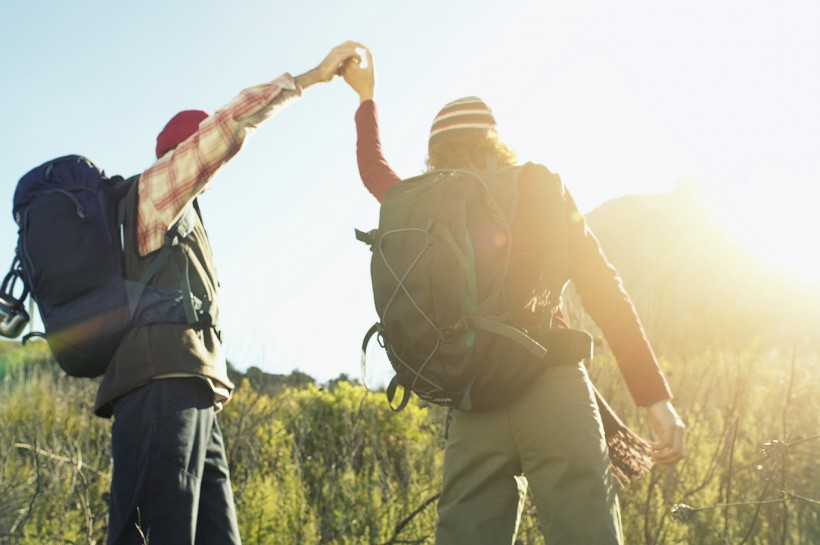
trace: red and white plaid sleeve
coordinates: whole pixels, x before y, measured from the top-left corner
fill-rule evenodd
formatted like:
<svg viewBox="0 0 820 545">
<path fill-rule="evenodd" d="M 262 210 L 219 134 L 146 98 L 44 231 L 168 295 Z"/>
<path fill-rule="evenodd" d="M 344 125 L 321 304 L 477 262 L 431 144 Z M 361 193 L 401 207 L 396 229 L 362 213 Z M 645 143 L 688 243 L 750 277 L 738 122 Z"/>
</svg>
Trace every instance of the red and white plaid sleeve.
<svg viewBox="0 0 820 545">
<path fill-rule="evenodd" d="M 200 124 L 198 131 L 143 172 L 139 180 L 137 232 L 139 253 L 143 256 L 162 247 L 165 233 L 179 218 L 188 205 L 204 190 L 218 170 L 241 149 L 245 139 L 256 127 L 269 118 L 290 99 L 301 94 L 292 76 L 285 74 L 270 83 L 245 89 L 226 106 L 217 111 Z"/>
</svg>

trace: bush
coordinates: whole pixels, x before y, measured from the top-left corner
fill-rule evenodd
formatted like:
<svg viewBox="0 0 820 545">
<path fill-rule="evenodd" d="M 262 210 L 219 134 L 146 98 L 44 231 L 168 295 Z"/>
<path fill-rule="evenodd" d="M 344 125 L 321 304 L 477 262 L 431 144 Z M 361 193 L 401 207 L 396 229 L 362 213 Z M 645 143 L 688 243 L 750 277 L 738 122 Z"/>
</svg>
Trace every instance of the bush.
<svg viewBox="0 0 820 545">
<path fill-rule="evenodd" d="M 260 388 L 250 378 L 239 375 L 239 388 L 220 416 L 230 464 L 241 533 L 246 544 L 352 545 L 400 543 L 433 544 L 436 515 L 434 503 L 440 487 L 445 413 L 442 408 L 411 403 L 402 413 L 392 413 L 384 397 L 342 377 L 321 388 L 310 380 L 264 379 Z M 800 339 L 786 344 L 722 342 L 698 350 L 666 349 L 663 363 L 677 396 L 675 403 L 688 425 L 688 457 L 674 468 L 658 469 L 620 493 L 627 544 L 729 543 L 797 545 L 820 542 L 819 507 L 820 399 L 815 392 L 820 363 L 817 353 Z M 0 352 L 2 374 L 0 414 L 0 544 L 103 543 L 105 539 L 108 489 L 110 484 L 110 422 L 90 415 L 97 382 L 64 377 L 40 344 L 25 348 Z M 644 435 L 649 434 L 642 411 L 633 406 L 610 356 L 603 349 L 590 366 L 592 379 L 626 421 Z M 520 544 L 543 545 L 533 505 L 528 501 L 519 533 Z"/>
</svg>

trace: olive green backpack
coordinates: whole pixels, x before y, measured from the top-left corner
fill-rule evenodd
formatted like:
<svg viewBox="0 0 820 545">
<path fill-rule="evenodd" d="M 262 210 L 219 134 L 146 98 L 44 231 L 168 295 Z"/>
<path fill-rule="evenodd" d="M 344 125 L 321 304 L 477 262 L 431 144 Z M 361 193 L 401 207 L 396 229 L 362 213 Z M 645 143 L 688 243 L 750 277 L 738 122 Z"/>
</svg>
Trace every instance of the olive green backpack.
<svg viewBox="0 0 820 545">
<path fill-rule="evenodd" d="M 550 364 L 578 361 L 591 353 L 591 337 L 583 331 L 550 329 L 550 320 L 568 276 L 567 224 L 561 180 L 542 165 L 531 164 L 488 171 L 465 169 L 432 171 L 393 185 L 382 202 L 378 229 L 365 233 L 357 230 L 357 237 L 372 247 L 371 276 L 378 321 L 366 334 L 362 348 L 363 374 L 366 378 L 366 352 L 370 339 L 376 334 L 396 374 L 387 387 L 388 401 L 398 411 L 406 406 L 410 390 L 426 401 L 467 411 L 491 410 L 512 400 Z M 397 408 L 393 403 L 399 384 L 406 390 Z"/>
</svg>

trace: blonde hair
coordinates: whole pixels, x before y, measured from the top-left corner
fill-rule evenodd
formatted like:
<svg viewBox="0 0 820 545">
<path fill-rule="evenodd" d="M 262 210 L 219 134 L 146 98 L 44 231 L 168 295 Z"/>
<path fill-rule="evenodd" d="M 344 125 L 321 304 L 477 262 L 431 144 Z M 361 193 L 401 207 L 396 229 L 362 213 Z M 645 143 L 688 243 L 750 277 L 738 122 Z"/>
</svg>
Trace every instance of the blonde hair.
<svg viewBox="0 0 820 545">
<path fill-rule="evenodd" d="M 489 129 L 487 130 L 479 130 L 461 131 L 446 138 L 442 138 L 432 144 L 429 149 L 429 153 L 426 163 L 429 170 L 453 168 L 470 168 L 483 169 L 487 168 L 487 159 L 494 159 L 497 167 L 514 166 L 517 160 L 516 154 L 504 143 L 500 139 L 496 130 Z"/>
</svg>

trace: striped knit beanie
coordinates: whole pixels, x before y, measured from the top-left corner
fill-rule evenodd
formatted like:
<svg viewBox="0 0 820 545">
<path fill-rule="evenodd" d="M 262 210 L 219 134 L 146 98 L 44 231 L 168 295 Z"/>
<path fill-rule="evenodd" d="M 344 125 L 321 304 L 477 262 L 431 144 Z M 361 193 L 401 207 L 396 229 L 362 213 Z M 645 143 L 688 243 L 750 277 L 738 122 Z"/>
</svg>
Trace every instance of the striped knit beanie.
<svg viewBox="0 0 820 545">
<path fill-rule="evenodd" d="M 491 110 L 479 97 L 465 97 L 446 104 L 436 116 L 432 125 L 429 140 L 430 149 L 434 144 L 451 136 L 474 130 L 496 130 L 496 123 Z"/>
</svg>

